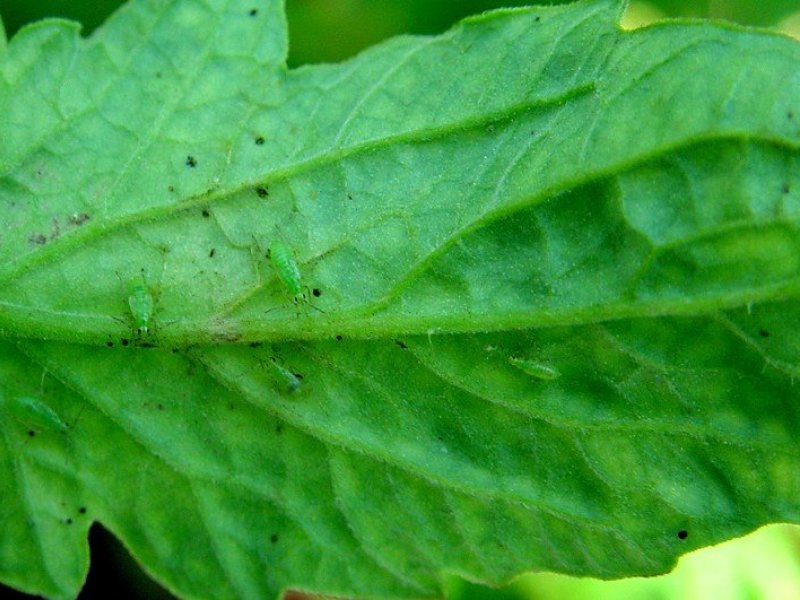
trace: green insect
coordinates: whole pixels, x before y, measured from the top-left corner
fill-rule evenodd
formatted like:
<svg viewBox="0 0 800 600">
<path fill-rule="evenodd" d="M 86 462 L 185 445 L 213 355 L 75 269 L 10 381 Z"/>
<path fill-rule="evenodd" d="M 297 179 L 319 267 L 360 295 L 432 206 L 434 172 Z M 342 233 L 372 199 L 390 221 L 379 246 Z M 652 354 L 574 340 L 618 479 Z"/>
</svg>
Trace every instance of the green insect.
<svg viewBox="0 0 800 600">
<path fill-rule="evenodd" d="M 298 304 L 307 300 L 307 297 L 301 284 L 301 275 L 292 251 L 286 244 L 278 240 L 272 242 L 269 248 L 269 260 L 278 277 L 292 296 L 294 302 Z"/>
<path fill-rule="evenodd" d="M 145 280 L 143 270 L 138 277 L 128 283 L 127 288 L 127 302 L 132 318 L 135 330 L 138 336 L 147 336 L 150 332 L 151 324 L 155 303 L 154 299 Z"/>
<path fill-rule="evenodd" d="M 32 396 L 15 396 L 8 398 L 0 398 L 0 406 L 15 420 L 25 426 L 31 428 L 31 432 L 38 430 L 65 432 L 69 427 L 50 406 L 40 399 Z"/>
<path fill-rule="evenodd" d="M 274 377 L 276 386 L 281 393 L 292 394 L 298 391 L 301 385 L 302 375 L 293 373 L 278 363 L 276 358 L 272 357 L 270 359 L 271 370 Z"/>
<path fill-rule="evenodd" d="M 535 361 L 512 357 L 508 359 L 511 364 L 526 374 L 541 380 L 550 381 L 556 379 L 560 376 L 560 372 L 555 368 Z"/>
</svg>

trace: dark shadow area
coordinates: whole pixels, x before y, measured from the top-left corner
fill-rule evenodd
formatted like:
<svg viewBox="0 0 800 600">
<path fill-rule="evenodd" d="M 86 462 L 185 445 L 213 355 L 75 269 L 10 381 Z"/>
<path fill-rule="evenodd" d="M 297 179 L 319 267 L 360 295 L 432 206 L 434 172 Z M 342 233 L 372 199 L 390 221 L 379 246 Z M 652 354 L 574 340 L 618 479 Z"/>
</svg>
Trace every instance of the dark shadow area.
<svg viewBox="0 0 800 600">
<path fill-rule="evenodd" d="M 138 565 L 119 541 L 110 533 L 99 525 L 94 525 L 90 531 L 89 538 L 91 558 L 90 568 L 86 582 L 78 597 L 79 600 L 106 600 L 110 599 L 151 600 L 174 600 L 175 597 L 152 580 Z M 40 597 L 21 593 L 0 584 L 0 600 L 32 600 Z"/>
<path fill-rule="evenodd" d="M 0 599 L 5 600 L 28 600 L 41 598 L 38 596 L 34 596 L 26 594 L 21 593 L 6 586 L 0 584 Z"/>
<path fill-rule="evenodd" d="M 97 600 L 113 598 L 125 598 L 135 600 L 173 600 L 173 596 L 150 578 L 139 566 L 120 542 L 110 533 L 99 525 L 95 524 L 90 531 L 89 539 L 91 555 L 91 564 L 86 583 L 78 596 L 79 600 Z"/>
</svg>

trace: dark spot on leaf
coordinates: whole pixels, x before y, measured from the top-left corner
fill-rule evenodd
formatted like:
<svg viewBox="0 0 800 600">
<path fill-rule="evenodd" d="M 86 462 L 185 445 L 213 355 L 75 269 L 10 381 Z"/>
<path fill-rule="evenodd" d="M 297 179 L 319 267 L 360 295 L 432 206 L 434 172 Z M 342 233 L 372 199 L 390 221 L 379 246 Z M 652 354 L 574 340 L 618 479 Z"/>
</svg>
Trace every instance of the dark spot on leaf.
<svg viewBox="0 0 800 600">
<path fill-rule="evenodd" d="M 257 194 L 260 198 L 264 198 L 268 197 L 269 193 L 268 188 L 264 187 L 259 187 L 255 189 Z"/>
<path fill-rule="evenodd" d="M 124 346 L 128 346 L 130 342 L 128 339 L 123 338 L 122 340 L 121 338 L 121 344 Z"/>
<path fill-rule="evenodd" d="M 343 339 L 341 335 L 336 335 L 335 337 L 336 341 L 342 341 L 342 339 Z"/>
<path fill-rule="evenodd" d="M 787 183 L 783 183 L 782 187 L 781 189 L 783 194 L 788 194 L 790 191 L 790 185 Z"/>
<path fill-rule="evenodd" d="M 208 218 L 210 217 L 210 213 L 207 209 L 203 209 L 201 213 L 204 218 Z"/>
<path fill-rule="evenodd" d="M 107 341 L 106 345 L 110 348 L 114 346 L 114 345 L 113 341 Z"/>
<path fill-rule="evenodd" d="M 79 513 L 82 514 L 86 514 L 87 510 L 86 507 L 80 507 L 78 510 Z"/>
<path fill-rule="evenodd" d="M 764 329 L 760 329 L 759 331 L 759 335 L 764 338 L 770 337 L 770 332 Z"/>
<path fill-rule="evenodd" d="M 254 341 L 256 342 L 251 342 L 249 345 L 249 347 L 253 348 L 257 348 L 263 345 L 263 343 L 258 341 Z"/>
<path fill-rule="evenodd" d="M 787 112 L 787 117 L 790 121 L 791 120 L 794 118 L 794 114 L 791 110 Z"/>
<path fill-rule="evenodd" d="M 173 354 L 176 354 L 180 351 L 179 348 L 172 348 L 172 350 L 171 350 Z"/>
<path fill-rule="evenodd" d="M 32 234 L 28 239 L 29 242 L 38 245 L 43 245 L 47 243 L 47 237 L 40 233 L 38 234 Z"/>
<path fill-rule="evenodd" d="M 402 350 L 408 349 L 408 347 L 405 343 L 400 340 L 395 340 L 395 342 Z"/>
<path fill-rule="evenodd" d="M 294 377 L 295 377 L 300 380 L 301 380 L 304 378 L 303 374 L 299 373 L 293 373 Z"/>
<path fill-rule="evenodd" d="M 158 411 L 163 411 L 164 409 L 163 405 L 160 402 L 156 407 Z"/>
<path fill-rule="evenodd" d="M 535 22 L 540 22 L 541 18 L 540 16 L 536 16 L 534 19 Z"/>
<path fill-rule="evenodd" d="M 271 255 L 271 253 L 270 249 L 268 249 L 265 254 L 265 258 L 268 259 L 270 259 Z"/>
<path fill-rule="evenodd" d="M 141 348 L 155 348 L 156 346 L 155 344 L 151 342 L 143 341 L 137 345 Z"/>
<path fill-rule="evenodd" d="M 86 213 L 76 213 L 69 216 L 69 222 L 71 225 L 78 226 L 82 225 L 90 219 L 90 215 Z"/>
<path fill-rule="evenodd" d="M 687 539 L 688 535 L 688 531 L 684 530 L 680 530 L 679 532 L 678 530 L 677 537 L 682 540 L 683 540 Z"/>
<path fill-rule="evenodd" d="M 258 10 L 259 9 L 253 8 L 248 12 L 249 16 L 254 17 L 258 14 Z"/>
<path fill-rule="evenodd" d="M 350 192 L 347 193 L 347 198 L 351 200 L 353 199 L 353 194 Z"/>
<path fill-rule="evenodd" d="M 315 297 L 319 297 L 322 295 L 322 291 L 320 289 L 316 288 L 315 287 L 312 291 L 312 295 Z"/>
<path fill-rule="evenodd" d="M 264 145 L 265 141 L 265 139 L 263 136 L 259 136 L 254 139 L 256 145 Z"/>
<path fill-rule="evenodd" d="M 52 222 L 53 226 L 50 236 L 50 240 L 54 240 L 60 236 L 60 224 L 58 219 L 57 218 L 53 218 Z"/>
<path fill-rule="evenodd" d="M 278 534 L 277 533 L 273 533 L 270 537 L 270 540 L 273 544 L 278 542 L 279 538 Z"/>
<path fill-rule="evenodd" d="M 192 168 L 196 167 L 197 163 L 196 159 L 193 156 L 189 155 L 188 157 L 187 155 L 186 163 L 185 163 L 188 167 Z"/>
<path fill-rule="evenodd" d="M 283 430 L 283 424 L 279 423 L 278 423 L 275 430 L 277 434 L 281 434 Z"/>
<path fill-rule="evenodd" d="M 213 258 L 215 256 L 216 250 L 215 248 L 212 248 L 209 253 L 209 258 Z"/>
<path fill-rule="evenodd" d="M 175 192 L 175 186 L 173 185 L 169 185 L 168 187 L 168 191 L 171 192 Z"/>
<path fill-rule="evenodd" d="M 71 518 L 67 518 L 65 521 L 65 524 L 70 525 L 74 522 L 73 521 Z"/>
<path fill-rule="evenodd" d="M 27 433 L 30 438 L 35 437 L 36 433 L 34 430 L 27 430 L 29 431 Z"/>
</svg>

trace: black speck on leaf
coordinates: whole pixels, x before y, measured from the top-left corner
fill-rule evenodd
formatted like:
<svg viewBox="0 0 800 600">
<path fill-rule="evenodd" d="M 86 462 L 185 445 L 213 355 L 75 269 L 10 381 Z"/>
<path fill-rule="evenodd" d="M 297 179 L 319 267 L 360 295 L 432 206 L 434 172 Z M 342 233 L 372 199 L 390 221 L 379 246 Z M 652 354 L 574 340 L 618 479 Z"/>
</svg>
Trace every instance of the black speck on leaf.
<svg viewBox="0 0 800 600">
<path fill-rule="evenodd" d="M 540 16 L 536 16 L 534 19 L 535 22 L 540 22 L 541 18 Z"/>
<path fill-rule="evenodd" d="M 212 248 L 209 253 L 209 258 L 213 258 L 215 256 L 216 250 L 215 248 Z"/>
<path fill-rule="evenodd" d="M 341 341 L 343 339 L 341 335 L 336 335 L 335 337 L 336 341 Z"/>
<path fill-rule="evenodd" d="M 760 336 L 764 338 L 770 337 L 770 332 L 762 328 L 759 332 Z"/>
<path fill-rule="evenodd" d="M 186 159 L 186 163 L 185 163 L 188 167 L 193 168 L 197 166 L 197 161 L 193 156 L 189 155 Z"/>
<path fill-rule="evenodd" d="M 255 17 L 258 13 L 258 9 L 254 8 L 253 8 L 249 11 L 249 15 L 252 17 Z"/>
<path fill-rule="evenodd" d="M 268 188 L 264 187 L 259 187 L 255 189 L 257 194 L 260 198 L 266 198 L 269 194 Z"/>
<path fill-rule="evenodd" d="M 113 347 L 114 345 L 113 341 L 107 341 L 106 344 L 109 348 Z"/>
<path fill-rule="evenodd" d="M 278 542 L 279 538 L 278 534 L 275 533 L 270 536 L 270 540 L 273 544 Z"/>
<path fill-rule="evenodd" d="M 788 183 L 784 183 L 782 186 L 782 193 L 784 194 L 788 194 L 790 191 L 790 186 Z"/>
<path fill-rule="evenodd" d="M 322 295 L 322 291 L 318 288 L 314 288 L 312 291 L 312 295 L 315 297 L 319 297 Z"/>
<path fill-rule="evenodd" d="M 33 437 L 35 437 L 36 433 L 34 430 L 28 430 L 28 436 L 32 438 Z"/>
<path fill-rule="evenodd" d="M 203 209 L 201 213 L 204 218 L 206 218 L 210 217 L 210 213 L 207 209 Z"/>
<path fill-rule="evenodd" d="M 28 239 L 29 242 L 38 245 L 43 245 L 47 243 L 47 236 L 40 233 L 38 234 L 32 234 Z"/>
<path fill-rule="evenodd" d="M 168 191 L 172 193 L 173 192 L 175 192 L 175 186 L 173 185 L 169 185 L 168 187 Z"/>
<path fill-rule="evenodd" d="M 80 507 L 78 510 L 79 513 L 82 514 L 86 514 L 87 510 L 86 507 Z"/>
<path fill-rule="evenodd" d="M 256 145 L 264 145 L 265 141 L 265 139 L 263 136 L 259 136 L 254 139 Z"/>
<path fill-rule="evenodd" d="M 263 343 L 258 341 L 253 342 L 249 343 L 249 347 L 252 348 L 257 348 L 263 345 Z"/>
<path fill-rule="evenodd" d="M 73 522 L 74 521 L 70 518 L 67 518 L 65 521 L 65 522 L 67 525 L 71 525 Z"/>
<path fill-rule="evenodd" d="M 405 343 L 400 340 L 395 340 L 395 342 L 397 345 L 399 347 L 404 350 L 407 349 L 408 349 L 408 347 Z"/>
<path fill-rule="evenodd" d="M 124 346 L 128 346 L 130 342 L 128 339 L 123 338 L 122 340 L 121 338 L 121 344 Z"/>
<path fill-rule="evenodd" d="M 679 532 L 678 530 L 677 536 L 679 539 L 684 540 L 688 538 L 688 531 L 684 530 L 680 530 Z"/>
</svg>

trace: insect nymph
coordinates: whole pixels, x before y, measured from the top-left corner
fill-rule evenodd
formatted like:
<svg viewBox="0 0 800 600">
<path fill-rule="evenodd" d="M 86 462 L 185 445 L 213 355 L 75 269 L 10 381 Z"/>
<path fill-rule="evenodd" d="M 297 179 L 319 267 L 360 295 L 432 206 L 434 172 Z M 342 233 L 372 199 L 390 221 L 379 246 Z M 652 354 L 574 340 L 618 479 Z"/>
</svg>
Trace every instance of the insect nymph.
<svg viewBox="0 0 800 600">
<path fill-rule="evenodd" d="M 146 283 L 143 271 L 137 278 L 129 282 L 127 291 L 128 295 L 127 301 L 131 314 L 136 333 L 140 336 L 147 336 L 150 332 L 150 324 L 154 309 L 154 300 Z"/>
<path fill-rule="evenodd" d="M 528 375 L 541 380 L 550 381 L 558 378 L 560 374 L 556 368 L 536 361 L 512 357 L 508 359 L 512 365 Z"/>
<path fill-rule="evenodd" d="M 292 251 L 287 245 L 277 240 L 272 242 L 269 248 L 269 260 L 278 277 L 292 296 L 294 303 L 298 304 L 307 300 L 307 297 L 302 288 L 300 272 Z"/>
<path fill-rule="evenodd" d="M 21 424 L 37 429 L 51 431 L 66 431 L 69 427 L 49 405 L 42 400 L 31 396 L 19 396 L 6 398 L 0 397 L 0 407 L 4 407 L 13 418 Z"/>
</svg>

